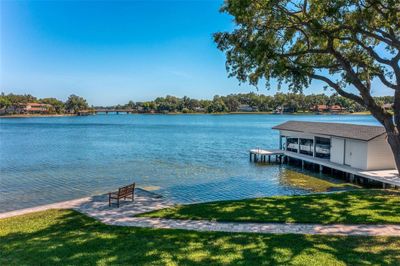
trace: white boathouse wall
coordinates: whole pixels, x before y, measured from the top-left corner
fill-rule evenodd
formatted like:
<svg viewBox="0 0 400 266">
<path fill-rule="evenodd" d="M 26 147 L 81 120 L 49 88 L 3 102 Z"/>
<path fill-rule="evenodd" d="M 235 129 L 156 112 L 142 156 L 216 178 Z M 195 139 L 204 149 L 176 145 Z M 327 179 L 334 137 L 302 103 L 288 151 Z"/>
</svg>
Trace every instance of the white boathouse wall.
<svg viewBox="0 0 400 266">
<path fill-rule="evenodd" d="M 345 140 L 341 138 L 336 138 L 334 136 L 331 140 L 331 155 L 330 161 L 340 164 L 344 164 Z"/>
<path fill-rule="evenodd" d="M 350 166 L 354 168 L 363 169 L 367 170 L 368 168 L 368 163 L 367 165 L 368 157 L 368 142 L 364 141 L 354 140 L 350 139 L 346 139 L 344 140 L 345 144 L 344 149 L 345 150 L 344 155 L 344 164 Z"/>
<path fill-rule="evenodd" d="M 387 141 L 386 136 L 380 136 L 368 142 L 368 170 L 396 169 L 396 166 L 394 156 L 389 145 Z"/>
<path fill-rule="evenodd" d="M 281 130 L 280 133 L 281 136 L 309 139 L 314 139 L 314 137 L 322 137 L 331 139 L 331 148 L 330 161 L 342 165 L 346 165 L 355 168 L 365 170 L 375 170 L 394 169 L 396 168 L 394 158 L 389 145 L 387 142 L 385 134 L 370 141 L 364 141 L 323 135 Z"/>
</svg>

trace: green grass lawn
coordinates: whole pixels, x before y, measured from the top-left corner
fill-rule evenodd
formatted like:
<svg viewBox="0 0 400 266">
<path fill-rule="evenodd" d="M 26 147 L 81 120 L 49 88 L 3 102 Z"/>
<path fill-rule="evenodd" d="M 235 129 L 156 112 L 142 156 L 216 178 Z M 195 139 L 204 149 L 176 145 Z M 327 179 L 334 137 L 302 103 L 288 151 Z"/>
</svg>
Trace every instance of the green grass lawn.
<svg viewBox="0 0 400 266">
<path fill-rule="evenodd" d="M 346 237 L 295 235 L 271 235 L 197 232 L 176 230 L 144 229 L 139 228 L 110 226 L 105 225 L 77 212 L 69 210 L 51 210 L 0 220 L 0 265 L 136 265 L 197 265 L 201 264 L 216 265 L 395 265 L 400 263 L 400 238 L 388 237 Z"/>
<path fill-rule="evenodd" d="M 395 191 L 373 190 L 356 190 L 352 191 L 324 194 L 316 194 L 300 196 L 282 196 L 240 200 L 234 201 L 223 201 L 179 206 L 139 215 L 145 217 L 155 217 L 179 219 L 202 219 L 222 221 L 263 222 L 286 222 L 330 224 L 334 223 L 351 224 L 371 224 L 400 223 L 400 193 Z"/>
</svg>

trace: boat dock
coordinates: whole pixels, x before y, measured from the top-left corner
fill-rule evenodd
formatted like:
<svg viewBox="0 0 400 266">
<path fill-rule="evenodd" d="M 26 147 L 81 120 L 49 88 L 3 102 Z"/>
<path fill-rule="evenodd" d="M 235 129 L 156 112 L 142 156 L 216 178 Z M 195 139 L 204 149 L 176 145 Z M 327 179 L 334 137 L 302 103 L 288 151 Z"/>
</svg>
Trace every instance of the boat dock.
<svg viewBox="0 0 400 266">
<path fill-rule="evenodd" d="M 271 163 L 271 157 L 275 156 L 275 162 L 280 163 L 289 163 L 292 161 L 301 161 L 301 167 L 304 168 L 306 164 L 311 164 L 314 166 L 318 166 L 319 172 L 323 172 L 325 170 L 330 170 L 332 174 L 334 171 L 339 171 L 345 174 L 350 182 L 356 182 L 366 184 L 371 180 L 382 184 L 383 189 L 391 186 L 395 188 L 400 188 L 400 178 L 397 169 L 377 170 L 364 170 L 355 168 L 345 165 L 334 163 L 327 159 L 319 158 L 285 150 L 273 149 L 261 149 L 258 148 L 249 150 L 250 156 L 250 161 L 257 162 L 266 162 L 268 157 L 268 162 Z"/>
<path fill-rule="evenodd" d="M 268 159 L 269 164 L 271 161 L 271 157 L 274 156 L 275 156 L 275 161 L 277 162 L 279 161 L 280 163 L 283 155 L 284 155 L 284 151 L 278 149 L 274 149 L 266 150 L 257 148 L 255 149 L 250 150 L 250 161 L 259 162 L 266 162 L 267 157 Z"/>
</svg>

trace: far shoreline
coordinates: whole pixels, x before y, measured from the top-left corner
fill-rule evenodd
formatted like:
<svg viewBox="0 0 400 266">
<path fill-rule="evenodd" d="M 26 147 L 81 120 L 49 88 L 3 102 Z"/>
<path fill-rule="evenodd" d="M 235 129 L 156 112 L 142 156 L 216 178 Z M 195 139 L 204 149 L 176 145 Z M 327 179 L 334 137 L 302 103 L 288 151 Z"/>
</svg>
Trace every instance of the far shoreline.
<svg viewBox="0 0 400 266">
<path fill-rule="evenodd" d="M 281 115 L 283 114 L 276 114 L 272 112 L 234 112 L 212 113 L 190 113 L 174 112 L 169 113 L 132 113 L 128 115 Z M 1 115 L 0 118 L 41 118 L 62 117 L 74 117 L 80 115 L 74 114 L 17 114 L 13 115 Z M 341 115 L 371 115 L 371 112 L 365 112 L 343 113 L 324 113 L 302 112 L 297 112 L 295 113 L 284 113 L 283 115 L 294 115 L 292 116 L 301 115 Z M 128 114 L 119 114 L 122 115 L 126 115 Z M 91 116 L 93 115 L 88 115 Z"/>
<path fill-rule="evenodd" d="M 63 117 L 78 116 L 75 114 L 17 114 L 13 115 L 1 115 L 0 118 L 28 118 L 45 117 Z"/>
</svg>

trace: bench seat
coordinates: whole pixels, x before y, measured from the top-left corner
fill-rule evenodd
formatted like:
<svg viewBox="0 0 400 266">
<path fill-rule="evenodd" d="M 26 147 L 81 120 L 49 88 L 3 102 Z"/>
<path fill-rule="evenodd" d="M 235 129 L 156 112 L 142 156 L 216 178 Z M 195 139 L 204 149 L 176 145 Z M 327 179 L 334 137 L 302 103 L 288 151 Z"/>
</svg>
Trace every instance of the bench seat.
<svg viewBox="0 0 400 266">
<path fill-rule="evenodd" d="M 113 200 L 116 200 L 117 207 L 119 207 L 120 203 L 120 199 L 125 199 L 123 200 L 130 199 L 133 201 L 134 201 L 134 197 L 135 183 L 132 184 L 127 186 L 121 187 L 115 192 L 109 192 L 109 206 L 111 206 Z"/>
</svg>

